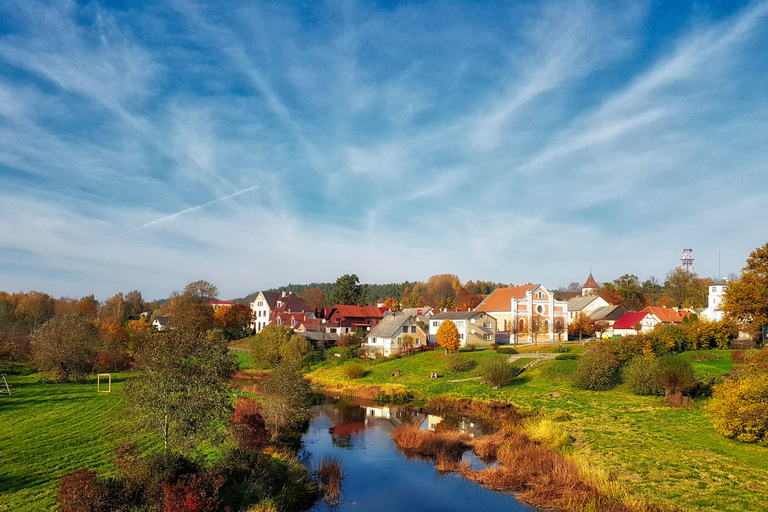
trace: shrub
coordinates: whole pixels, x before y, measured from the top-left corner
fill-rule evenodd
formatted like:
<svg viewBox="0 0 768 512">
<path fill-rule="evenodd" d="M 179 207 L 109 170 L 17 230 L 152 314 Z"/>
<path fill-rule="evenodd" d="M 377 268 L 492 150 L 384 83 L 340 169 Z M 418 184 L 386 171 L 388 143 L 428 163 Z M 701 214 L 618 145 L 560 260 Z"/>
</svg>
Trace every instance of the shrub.
<svg viewBox="0 0 768 512">
<path fill-rule="evenodd" d="M 695 386 L 696 381 L 691 363 L 686 359 L 678 355 L 666 355 L 657 359 L 654 366 L 654 378 L 657 389 L 675 395 L 680 395 L 688 392 Z"/>
<path fill-rule="evenodd" d="M 518 352 L 517 350 L 511 347 L 506 347 L 502 348 L 498 348 L 497 353 L 504 354 L 517 354 Z"/>
<path fill-rule="evenodd" d="M 458 373 L 468 371 L 476 366 L 476 362 L 462 353 L 457 352 L 448 355 L 445 359 L 446 368 L 453 373 Z"/>
<path fill-rule="evenodd" d="M 483 360 L 481 371 L 480 373 L 485 380 L 495 388 L 502 387 L 510 383 L 513 378 L 517 375 L 517 369 L 510 363 L 504 359 L 498 358 Z"/>
<path fill-rule="evenodd" d="M 558 344 L 553 347 L 552 352 L 559 353 L 565 353 L 569 352 L 570 348 L 563 344 Z"/>
<path fill-rule="evenodd" d="M 708 405 L 708 410 L 716 430 L 726 437 L 736 439 L 743 442 L 756 442 L 768 440 L 768 373 L 756 374 L 744 376 L 738 380 L 729 380 L 715 387 L 712 397 Z"/>
<path fill-rule="evenodd" d="M 624 370 L 623 374 L 624 380 L 629 386 L 633 393 L 640 395 L 650 395 L 658 393 L 655 371 L 655 358 L 651 356 L 637 356 L 631 360 Z"/>
<path fill-rule="evenodd" d="M 56 501 L 60 512 L 97 512 L 102 509 L 104 501 L 104 495 L 103 488 L 98 479 L 97 473 L 90 469 L 79 469 L 63 476 L 57 491 Z"/>
<path fill-rule="evenodd" d="M 209 478 L 201 477 L 196 474 L 188 478 L 177 484 L 169 484 L 164 487 L 164 512 L 217 512 L 218 508 L 218 502 L 217 497 L 219 488 L 223 482 L 222 481 Z"/>
<path fill-rule="evenodd" d="M 260 450 L 270 441 L 270 434 L 267 428 L 266 423 L 261 413 L 261 405 L 256 401 L 252 399 L 243 397 L 238 397 L 233 415 L 230 419 L 231 425 L 230 429 L 240 449 L 255 452 Z"/>
<path fill-rule="evenodd" d="M 358 379 L 364 376 L 364 369 L 360 364 L 356 363 L 351 363 L 343 368 L 343 373 L 346 379 Z"/>
<path fill-rule="evenodd" d="M 492 350 L 497 351 L 500 347 L 500 345 L 498 343 L 494 342 L 491 346 Z"/>
<path fill-rule="evenodd" d="M 592 345 L 584 351 L 577 367 L 575 375 L 575 385 L 580 388 L 588 390 L 603 390 L 610 389 L 617 384 L 619 363 L 616 357 L 608 345 L 604 343 L 601 343 Z"/>
<path fill-rule="evenodd" d="M 579 359 L 579 355 L 574 353 L 562 353 L 557 355 L 554 359 L 557 360 L 574 360 Z"/>
</svg>

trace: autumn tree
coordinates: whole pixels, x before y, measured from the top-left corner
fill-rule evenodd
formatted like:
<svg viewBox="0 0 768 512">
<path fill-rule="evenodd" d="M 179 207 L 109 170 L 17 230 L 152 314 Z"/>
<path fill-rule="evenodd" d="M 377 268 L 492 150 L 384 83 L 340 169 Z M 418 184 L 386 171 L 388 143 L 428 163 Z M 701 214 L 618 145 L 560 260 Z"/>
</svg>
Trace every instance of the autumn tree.
<svg viewBox="0 0 768 512">
<path fill-rule="evenodd" d="M 337 279 L 332 293 L 330 302 L 334 305 L 340 304 L 345 305 L 365 304 L 365 292 L 364 288 L 359 282 L 359 278 L 354 274 L 347 274 Z"/>
<path fill-rule="evenodd" d="M 214 285 L 206 281 L 200 280 L 191 283 L 186 286 L 184 292 L 180 294 L 175 292 L 171 296 L 169 300 L 170 304 L 169 312 L 170 322 L 174 328 L 193 331 L 197 333 L 203 333 L 213 328 L 215 320 L 214 311 L 210 304 L 210 300 L 215 300 L 218 295 L 218 290 Z"/>
<path fill-rule="evenodd" d="M 414 295 L 410 295 L 403 298 L 401 302 L 403 308 L 415 308 L 422 307 L 424 304 L 420 296 Z"/>
<path fill-rule="evenodd" d="M 614 280 L 612 283 L 604 283 L 604 286 L 611 292 L 620 295 L 622 299 L 621 303 L 624 308 L 630 311 L 638 311 L 642 309 L 648 304 L 639 281 L 638 277 L 632 274 L 626 274 Z"/>
<path fill-rule="evenodd" d="M 234 360 L 228 352 L 226 339 L 192 331 L 178 329 L 157 334 L 153 343 L 146 347 L 137 357 L 139 375 L 125 383 L 125 392 L 137 423 L 141 428 L 160 437 L 166 450 L 171 446 L 186 449 L 207 438 L 214 429 L 231 415 L 231 401 L 228 388 L 229 380 L 236 367 Z"/>
<path fill-rule="evenodd" d="M 737 281 L 733 281 L 728 283 L 721 307 L 727 312 L 730 317 L 750 324 L 758 328 L 762 333 L 763 339 L 765 339 L 766 326 L 768 326 L 768 242 L 764 245 L 752 251 L 746 261 L 746 266 L 742 269 L 741 278 Z"/>
<path fill-rule="evenodd" d="M 220 308 L 219 311 L 223 311 L 220 317 L 221 327 L 224 331 L 233 334 L 237 332 L 244 333 L 248 327 L 253 323 L 253 314 L 250 308 L 243 304 L 235 304 L 229 307 Z"/>
<path fill-rule="evenodd" d="M 707 303 L 708 293 L 708 288 L 713 282 L 709 279 L 699 279 L 694 272 L 686 269 L 676 268 L 667 273 L 664 286 L 665 294 L 671 297 L 675 301 L 674 306 L 683 307 L 705 307 Z"/>
<path fill-rule="evenodd" d="M 393 297 L 390 297 L 384 301 L 383 305 L 391 311 L 396 312 L 401 310 L 402 308 L 400 301 Z"/>
<path fill-rule="evenodd" d="M 454 352 L 459 348 L 460 343 L 458 330 L 454 322 L 449 319 L 445 319 L 438 328 L 436 335 L 437 344 L 446 350 L 446 355 L 449 351 Z"/>
<path fill-rule="evenodd" d="M 592 325 L 594 332 L 599 336 L 597 337 L 602 338 L 603 334 L 610 329 L 611 325 L 609 321 L 603 319 L 595 321 Z"/>
<path fill-rule="evenodd" d="M 54 316 L 55 312 L 55 300 L 47 294 L 35 291 L 31 291 L 27 293 L 14 294 L 15 307 L 14 316 L 19 323 L 34 328 L 41 325 Z"/>
<path fill-rule="evenodd" d="M 534 344 L 537 344 L 538 335 L 546 333 L 546 319 L 540 315 L 534 314 L 530 319 L 528 323 L 528 333 Z"/>
<path fill-rule="evenodd" d="M 478 296 L 476 292 L 465 289 L 461 289 L 457 295 L 455 300 L 456 304 L 459 309 L 468 311 L 474 309 L 480 304 L 481 300 Z"/>
<path fill-rule="evenodd" d="M 99 365 L 117 371 L 126 367 L 129 363 L 127 356 L 128 348 L 129 334 L 127 328 L 115 318 L 110 317 L 104 320 L 99 328 L 99 332 L 102 344 L 104 349 L 99 358 Z"/>
<path fill-rule="evenodd" d="M 456 304 L 454 300 L 451 298 L 446 297 L 439 300 L 437 307 L 440 310 L 452 310 L 456 308 Z"/>
<path fill-rule="evenodd" d="M 671 308 L 676 306 L 676 300 L 671 297 L 665 295 L 665 296 L 660 297 L 656 302 L 656 306 L 661 307 L 667 308 Z"/>
<path fill-rule="evenodd" d="M 84 380 L 87 375 L 93 372 L 95 365 L 100 342 L 98 330 L 85 318 L 78 316 L 66 316 L 52 318 L 33 333 L 31 341 L 33 356 L 36 365 L 40 370 L 53 372 L 59 382 L 66 382 L 72 380 Z"/>
<path fill-rule="evenodd" d="M 432 305 L 439 304 L 442 299 L 454 299 L 462 288 L 461 282 L 457 276 L 452 274 L 439 274 L 430 277 L 426 284 L 426 294 L 429 301 L 433 303 Z"/>
<path fill-rule="evenodd" d="M 592 333 L 592 328 L 590 316 L 583 312 L 579 312 L 572 320 L 569 326 L 569 332 L 579 335 L 579 343 L 582 344 L 582 335 L 590 336 Z"/>
<path fill-rule="evenodd" d="M 319 288 L 314 287 L 312 288 L 306 288 L 301 292 L 300 296 L 301 300 L 305 302 L 311 309 L 315 310 L 323 307 L 325 303 L 325 295 L 323 291 Z"/>
</svg>

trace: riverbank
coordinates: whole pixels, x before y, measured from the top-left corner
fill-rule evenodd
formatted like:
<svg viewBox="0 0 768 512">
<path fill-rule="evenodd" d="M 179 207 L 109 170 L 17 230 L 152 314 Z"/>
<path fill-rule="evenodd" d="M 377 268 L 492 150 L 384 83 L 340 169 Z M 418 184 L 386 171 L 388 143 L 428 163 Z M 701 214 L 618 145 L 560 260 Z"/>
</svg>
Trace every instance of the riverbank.
<svg viewBox="0 0 768 512">
<path fill-rule="evenodd" d="M 576 460 L 584 461 L 611 481 L 642 499 L 691 510 L 737 512 L 761 509 L 768 500 L 768 450 L 764 447 L 739 443 L 722 437 L 714 429 L 705 412 L 707 399 L 695 399 L 690 409 L 672 409 L 663 403 L 662 398 L 634 395 L 623 385 L 609 391 L 595 392 L 576 389 L 571 383 L 576 364 L 575 360 L 557 360 L 543 361 L 529 368 L 505 387 L 495 390 L 476 377 L 478 368 L 458 374 L 448 374 L 442 351 L 433 351 L 382 362 L 356 362 L 365 366 L 363 378 L 351 380 L 343 377 L 343 363 L 319 368 L 308 374 L 309 379 L 319 385 L 346 388 L 381 386 L 398 386 L 426 399 L 441 396 L 510 402 L 525 410 L 534 411 L 555 422 L 571 439 L 561 448 L 561 452 Z M 733 364 L 728 351 L 701 351 L 683 355 L 690 359 L 698 376 L 715 376 L 727 372 Z M 464 353 L 478 362 L 485 358 L 506 358 L 510 356 L 487 351 Z M 428 373 L 439 371 L 444 377 L 430 380 Z M 532 359 L 523 357 L 515 363 L 523 366 Z"/>
</svg>

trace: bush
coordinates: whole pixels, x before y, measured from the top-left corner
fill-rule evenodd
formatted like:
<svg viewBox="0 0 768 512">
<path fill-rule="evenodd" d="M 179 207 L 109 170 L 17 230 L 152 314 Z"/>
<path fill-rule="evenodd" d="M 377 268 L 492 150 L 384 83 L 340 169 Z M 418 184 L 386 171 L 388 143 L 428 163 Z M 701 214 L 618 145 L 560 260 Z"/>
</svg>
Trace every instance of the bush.
<svg viewBox="0 0 768 512">
<path fill-rule="evenodd" d="M 453 373 L 458 373 L 468 371 L 472 369 L 476 366 L 476 362 L 463 354 L 457 352 L 448 355 L 445 359 L 446 368 Z"/>
<path fill-rule="evenodd" d="M 629 386 L 633 393 L 639 395 L 652 395 L 658 393 L 655 370 L 655 358 L 651 356 L 637 356 L 631 360 L 624 370 L 623 374 L 624 380 Z"/>
<path fill-rule="evenodd" d="M 221 486 L 223 481 L 204 477 L 200 477 L 196 474 L 188 478 L 183 479 L 179 484 L 167 484 L 164 489 L 164 512 L 217 512 L 218 508 L 218 490 Z"/>
<path fill-rule="evenodd" d="M 497 351 L 500 347 L 500 345 L 498 343 L 494 342 L 491 346 L 492 350 Z"/>
<path fill-rule="evenodd" d="M 720 385 L 715 387 L 708 409 L 716 430 L 726 437 L 736 439 L 743 442 L 752 442 L 768 441 L 768 373 L 755 373 L 744 377 L 738 380 L 729 380 Z"/>
<path fill-rule="evenodd" d="M 579 359 L 579 355 L 574 353 L 561 353 L 563 354 L 559 354 L 553 359 L 558 360 L 574 360 Z"/>
<path fill-rule="evenodd" d="M 691 363 L 686 359 L 678 355 L 667 355 L 657 359 L 654 366 L 654 378 L 657 389 L 661 392 L 662 391 L 676 395 L 687 393 L 696 385 L 696 381 Z"/>
<path fill-rule="evenodd" d="M 588 390 L 604 390 L 613 388 L 618 383 L 618 375 L 619 363 L 616 357 L 608 345 L 604 343 L 601 343 L 592 345 L 584 351 L 577 367 L 574 384 L 580 388 Z"/>
<path fill-rule="evenodd" d="M 565 353 L 569 352 L 570 348 L 563 344 L 558 344 L 553 347 L 552 352 L 557 353 Z"/>
<path fill-rule="evenodd" d="M 502 348 L 498 348 L 497 353 L 504 354 L 518 354 L 517 350 L 511 347 L 506 347 Z"/>
<path fill-rule="evenodd" d="M 495 388 L 502 387 L 510 383 L 513 378 L 517 375 L 517 369 L 510 363 L 504 359 L 498 358 L 494 358 L 483 361 L 480 375 L 490 384 Z"/>
<path fill-rule="evenodd" d="M 364 373 L 364 369 L 360 364 L 356 363 L 351 363 L 343 368 L 343 373 L 346 379 L 358 379 L 363 377 Z"/>
<path fill-rule="evenodd" d="M 104 492 L 96 472 L 90 469 L 79 469 L 68 474 L 63 477 L 57 490 L 56 502 L 61 512 L 98 512 L 103 508 L 104 498 Z"/>
</svg>

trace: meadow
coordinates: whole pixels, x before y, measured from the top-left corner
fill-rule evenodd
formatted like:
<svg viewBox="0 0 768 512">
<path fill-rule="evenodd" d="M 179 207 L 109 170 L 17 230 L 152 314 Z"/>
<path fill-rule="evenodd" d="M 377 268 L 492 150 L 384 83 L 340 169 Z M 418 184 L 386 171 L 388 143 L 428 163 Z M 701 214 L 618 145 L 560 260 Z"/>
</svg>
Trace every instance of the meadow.
<svg viewBox="0 0 768 512">
<path fill-rule="evenodd" d="M 0 393 L 0 453 L 2 457 L 2 469 L 0 473 L 0 508 L 17 512 L 51 510 L 55 508 L 55 487 L 63 475 L 77 468 L 111 469 L 112 459 L 110 452 L 118 445 L 121 408 L 125 401 L 120 392 L 127 374 L 112 374 L 112 393 L 97 393 L 96 377 L 92 377 L 82 384 L 62 384 L 46 382 L 42 374 L 33 373 L 25 375 L 8 375 L 7 378 L 12 387 L 12 394 Z"/>
<path fill-rule="evenodd" d="M 400 385 L 412 390 L 419 397 L 427 398 L 444 395 L 477 399 L 509 401 L 524 409 L 535 410 L 545 417 L 555 419 L 573 439 L 564 452 L 603 473 L 607 479 L 615 482 L 644 499 L 689 510 L 721 512 L 763 511 L 768 500 L 768 447 L 745 444 L 724 438 L 715 431 L 706 413 L 707 399 L 695 399 L 689 409 L 673 409 L 665 404 L 662 397 L 633 395 L 624 384 L 610 391 L 586 391 L 575 388 L 571 383 L 577 360 L 550 360 L 535 364 L 513 380 L 508 386 L 495 390 L 477 378 L 480 367 L 458 374 L 449 374 L 445 366 L 443 350 L 436 350 L 392 360 L 364 363 L 364 377 L 352 380 L 343 378 L 344 362 L 318 367 L 308 377 L 324 386 L 339 383 L 383 386 Z M 730 352 L 725 349 L 683 353 L 692 363 L 698 378 L 713 377 L 726 373 L 733 365 Z M 477 361 L 487 358 L 510 356 L 485 350 L 464 353 Z M 430 371 L 439 371 L 443 377 L 436 379 L 427 378 Z M 521 367 L 532 360 L 524 358 L 514 362 Z M 396 369 L 402 371 L 403 375 L 391 376 Z"/>
</svg>

